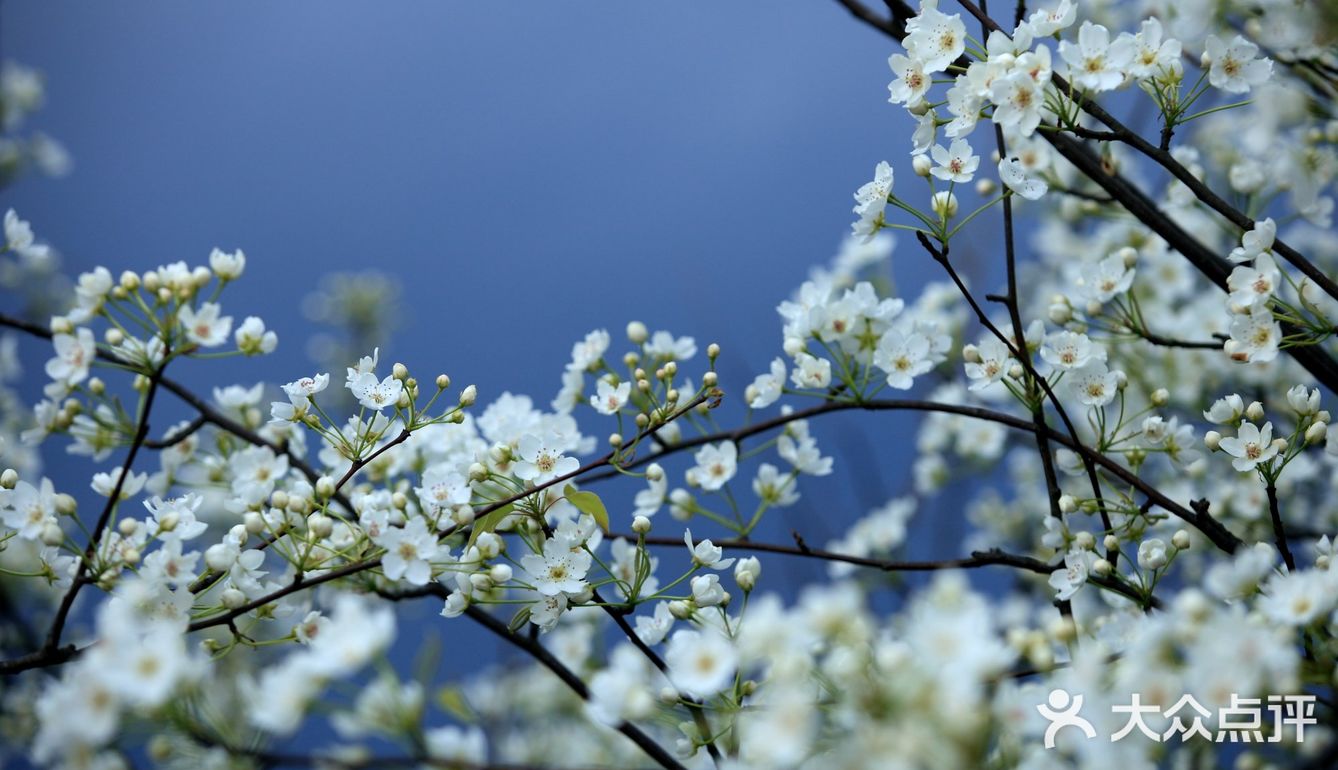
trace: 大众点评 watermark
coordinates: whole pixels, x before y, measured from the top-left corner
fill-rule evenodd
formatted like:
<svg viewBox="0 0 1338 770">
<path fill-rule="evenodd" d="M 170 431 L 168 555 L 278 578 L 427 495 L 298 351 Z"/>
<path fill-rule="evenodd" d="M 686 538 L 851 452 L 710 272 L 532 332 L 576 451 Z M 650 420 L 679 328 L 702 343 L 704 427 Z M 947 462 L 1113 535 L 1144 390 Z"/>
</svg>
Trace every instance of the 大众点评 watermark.
<svg viewBox="0 0 1338 770">
<path fill-rule="evenodd" d="M 1128 704 L 1113 704 L 1111 713 L 1128 715 L 1125 725 L 1109 736 L 1112 742 L 1121 740 L 1137 730 L 1146 738 L 1159 742 L 1171 741 L 1177 734 L 1182 742 L 1194 737 L 1214 742 L 1281 742 L 1284 727 L 1295 727 L 1297 743 L 1304 741 L 1304 726 L 1317 724 L 1314 714 L 1316 698 L 1312 695 L 1270 695 L 1265 698 L 1242 698 L 1232 693 L 1230 704 L 1217 709 L 1216 729 L 1206 727 L 1203 720 L 1213 716 L 1213 712 L 1198 702 L 1192 695 L 1186 694 L 1166 710 L 1157 704 L 1143 704 L 1139 694 L 1133 693 Z M 1097 738 L 1097 730 L 1090 721 L 1080 715 L 1085 697 L 1057 688 L 1050 692 L 1046 703 L 1037 705 L 1036 709 L 1049 723 L 1043 737 L 1046 749 L 1054 748 L 1057 734 L 1064 728 L 1076 729 L 1087 739 Z M 1168 728 L 1160 732 L 1147 725 L 1147 717 L 1159 717 L 1173 720 Z M 1269 731 L 1264 731 L 1265 711 L 1269 714 Z"/>
</svg>

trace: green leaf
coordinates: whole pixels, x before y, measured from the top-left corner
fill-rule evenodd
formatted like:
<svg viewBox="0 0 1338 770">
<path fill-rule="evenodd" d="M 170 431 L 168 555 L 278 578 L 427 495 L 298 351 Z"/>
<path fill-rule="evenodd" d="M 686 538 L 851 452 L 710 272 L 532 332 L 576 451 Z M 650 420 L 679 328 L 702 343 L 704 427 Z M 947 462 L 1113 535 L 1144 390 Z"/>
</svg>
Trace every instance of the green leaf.
<svg viewBox="0 0 1338 770">
<path fill-rule="evenodd" d="M 465 550 L 472 546 L 480 535 L 486 532 L 493 532 L 507 516 L 514 511 L 514 504 L 508 504 L 477 519 L 473 525 L 466 545 Z"/>
<path fill-rule="evenodd" d="M 437 691 L 437 706 L 466 724 L 475 722 L 475 716 L 459 687 L 443 687 Z"/>
<path fill-rule="evenodd" d="M 520 609 L 513 617 L 508 625 L 509 631 L 513 634 L 519 633 L 525 626 L 529 622 L 531 614 L 531 609 L 528 605 Z"/>
<path fill-rule="evenodd" d="M 579 510 L 593 517 L 601 529 L 607 534 L 610 530 L 608 513 L 602 501 L 597 494 L 587 491 L 578 491 L 569 483 L 564 489 L 564 497 Z"/>
</svg>

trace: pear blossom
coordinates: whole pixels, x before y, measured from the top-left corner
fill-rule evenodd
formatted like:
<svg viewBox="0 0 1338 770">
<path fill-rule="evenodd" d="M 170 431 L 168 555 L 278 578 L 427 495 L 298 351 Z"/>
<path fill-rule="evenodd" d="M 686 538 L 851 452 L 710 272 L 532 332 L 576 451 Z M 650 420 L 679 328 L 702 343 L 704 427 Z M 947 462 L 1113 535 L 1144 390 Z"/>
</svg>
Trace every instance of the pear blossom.
<svg viewBox="0 0 1338 770">
<path fill-rule="evenodd" d="M 515 464 L 514 471 L 515 475 L 522 480 L 537 485 L 544 484 L 556 478 L 568 475 L 576 471 L 581 463 L 575 458 L 565 456 L 559 448 L 566 443 L 560 435 L 550 432 L 541 437 L 527 433 L 521 437 L 519 447 L 520 461 Z"/>
<path fill-rule="evenodd" d="M 772 360 L 769 373 L 758 375 L 751 384 L 749 392 L 752 396 L 747 403 L 750 408 L 759 409 L 769 406 L 779 399 L 783 391 L 787 370 L 784 360 L 778 357 Z"/>
<path fill-rule="evenodd" d="M 979 157 L 974 155 L 969 144 L 961 139 L 954 139 L 946 150 L 942 145 L 935 145 L 931 151 L 931 155 L 936 165 L 930 170 L 932 175 L 942 180 L 958 183 L 970 182 L 979 164 Z"/>
<path fill-rule="evenodd" d="M 1105 362 L 1093 361 L 1070 372 L 1066 381 L 1071 391 L 1078 400 L 1085 405 L 1101 408 L 1112 402 L 1117 394 L 1120 374 L 1107 368 Z"/>
<path fill-rule="evenodd" d="M 389 580 L 403 580 L 412 585 L 426 585 L 431 579 L 431 561 L 436 558 L 440 549 L 436 534 L 430 531 L 425 520 L 417 517 L 408 521 L 402 528 L 392 527 L 386 529 L 373 541 L 385 550 L 382 560 L 382 569 Z"/>
<path fill-rule="evenodd" d="M 885 160 L 876 165 L 874 179 L 860 187 L 854 194 L 856 204 L 853 211 L 859 218 L 852 226 L 853 234 L 867 244 L 883 225 L 885 212 L 894 182 L 894 175 L 891 167 Z"/>
<path fill-rule="evenodd" d="M 1269 463 L 1278 453 L 1279 449 L 1272 441 L 1272 422 L 1265 422 L 1262 429 L 1250 422 L 1242 422 L 1235 437 L 1221 438 L 1220 449 L 1233 457 L 1232 465 L 1237 471 L 1246 472 L 1255 470 L 1257 466 Z"/>
<path fill-rule="evenodd" d="M 189 340 L 203 347 L 216 347 L 225 343 L 232 327 L 232 317 L 221 315 L 221 308 L 217 303 L 205 302 L 197 309 L 187 305 L 180 308 L 178 312 L 178 319 Z"/>
<path fill-rule="evenodd" d="M 728 639 L 713 630 L 699 631 L 681 630 L 674 633 L 669 642 L 665 655 L 670 680 L 683 692 L 695 698 L 708 698 L 720 692 L 732 681 L 738 664 L 738 654 Z"/>
<path fill-rule="evenodd" d="M 913 378 L 929 371 L 933 365 L 930 355 L 930 341 L 917 332 L 905 335 L 895 330 L 889 330 L 880 340 L 873 357 L 873 363 L 887 375 L 888 386 L 902 390 L 909 389 L 913 383 Z"/>
<path fill-rule="evenodd" d="M 597 384 L 597 393 L 590 398 L 590 405 L 601 414 L 610 415 L 618 413 L 627 403 L 630 393 L 631 383 L 625 381 L 616 386 L 604 379 L 600 379 Z"/>
<path fill-rule="evenodd" d="M 1121 36 L 1112 42 L 1108 28 L 1085 20 L 1079 29 L 1077 44 L 1062 40 L 1059 46 L 1059 54 L 1069 66 L 1069 76 L 1075 85 L 1093 91 L 1106 91 L 1116 88 L 1123 82 L 1126 72 L 1134 59 L 1137 49 L 1131 37 Z"/>
<path fill-rule="evenodd" d="M 577 594 L 587 587 L 584 579 L 592 563 L 592 556 L 582 548 L 573 548 L 572 544 L 563 538 L 555 537 L 544 541 L 541 554 L 527 554 L 521 558 L 521 566 L 530 577 L 536 591 L 547 598 L 562 593 Z"/>
<path fill-rule="evenodd" d="M 690 529 L 686 529 L 684 537 L 684 542 L 690 553 L 694 564 L 713 570 L 725 570 L 735 562 L 734 558 L 723 559 L 723 549 L 715 545 L 709 538 L 694 544 Z"/>
<path fill-rule="evenodd" d="M 1001 180 L 1006 187 L 1021 197 L 1030 200 L 1039 200 L 1048 190 L 1048 185 L 1045 181 L 1027 176 L 1022 164 L 1018 159 L 1014 158 L 1001 161 L 998 166 L 998 172 Z"/>
<path fill-rule="evenodd" d="M 373 372 L 362 372 L 350 381 L 347 386 L 361 406 L 378 411 L 395 406 L 404 390 L 402 382 L 391 375 L 379 380 Z"/>
<path fill-rule="evenodd" d="M 239 350 L 247 355 L 269 354 L 277 347 L 277 336 L 275 332 L 266 330 L 263 320 L 255 316 L 248 316 L 235 332 L 235 342 Z"/>
<path fill-rule="evenodd" d="M 1273 360 L 1277 357 L 1282 338 L 1281 325 L 1275 320 L 1272 311 L 1255 303 L 1246 314 L 1238 314 L 1233 316 L 1229 332 L 1230 337 L 1223 347 L 1233 360 L 1244 362 L 1265 363 Z"/>
<path fill-rule="evenodd" d="M 54 336 L 52 340 L 56 355 L 46 363 L 45 370 L 48 376 L 57 381 L 69 386 L 77 385 L 88 377 L 90 367 L 97 354 L 96 344 L 90 329 L 81 326 L 72 334 L 59 334 Z"/>
<path fill-rule="evenodd" d="M 240 249 L 233 252 L 225 252 L 215 247 L 211 252 L 209 258 L 210 267 L 214 274 L 222 281 L 231 281 L 240 278 L 245 268 L 246 260 L 244 252 Z"/>
<path fill-rule="evenodd" d="M 53 484 L 50 479 L 43 478 L 37 486 L 21 479 L 12 490 L 0 490 L 0 519 L 7 528 L 17 531 L 19 537 L 29 540 L 38 540 L 49 525 L 55 525 L 57 520 L 56 497 Z"/>
<path fill-rule="evenodd" d="M 1063 330 L 1046 335 L 1039 352 L 1043 361 L 1058 369 L 1065 370 L 1077 369 L 1085 366 L 1091 361 L 1106 361 L 1106 354 L 1104 349 L 1094 343 L 1084 334 Z"/>
<path fill-rule="evenodd" d="M 1276 237 L 1277 226 L 1272 218 L 1266 218 L 1255 222 L 1254 227 L 1243 233 L 1240 246 L 1233 249 L 1228 256 L 1231 261 L 1238 263 L 1252 260 L 1271 250 Z"/>
<path fill-rule="evenodd" d="M 1272 60 L 1258 57 L 1259 47 L 1238 34 L 1227 44 L 1215 35 L 1208 35 L 1204 47 L 1204 62 L 1209 68 L 1209 81 L 1212 86 L 1229 93 L 1244 93 L 1268 80 L 1272 72 Z"/>
<path fill-rule="evenodd" d="M 896 78 L 889 85 L 889 102 L 895 104 L 904 104 L 910 107 L 916 107 L 923 103 L 924 97 L 932 83 L 932 77 L 926 72 L 922 62 L 901 54 L 892 54 L 887 61 Z"/>
<path fill-rule="evenodd" d="M 911 58 L 921 63 L 925 72 L 931 73 L 943 71 L 965 51 L 966 27 L 959 14 L 948 15 L 926 5 L 917 16 L 906 21 L 906 34 L 903 44 Z"/>
<path fill-rule="evenodd" d="M 832 380 L 831 362 L 824 358 L 818 358 L 806 352 L 800 352 L 795 358 L 795 367 L 791 372 L 791 380 L 797 388 L 806 389 L 823 389 L 829 386 Z"/>
<path fill-rule="evenodd" d="M 737 472 L 737 448 L 731 441 L 725 441 L 715 444 L 706 444 L 693 455 L 697 466 L 688 471 L 704 491 L 716 491 L 723 487 Z"/>
<path fill-rule="evenodd" d="M 1076 21 L 1077 5 L 1073 0 L 1061 0 L 1048 10 L 1035 10 L 1028 18 L 1026 23 L 1034 37 L 1047 37 L 1068 28 Z"/>
</svg>

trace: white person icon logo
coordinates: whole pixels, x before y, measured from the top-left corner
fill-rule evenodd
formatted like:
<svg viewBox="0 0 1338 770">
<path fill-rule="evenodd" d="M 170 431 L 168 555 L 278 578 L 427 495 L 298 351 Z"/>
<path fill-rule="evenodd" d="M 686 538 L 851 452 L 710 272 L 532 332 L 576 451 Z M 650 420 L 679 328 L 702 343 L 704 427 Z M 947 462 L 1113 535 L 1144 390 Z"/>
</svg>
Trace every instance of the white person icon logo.
<svg viewBox="0 0 1338 770">
<path fill-rule="evenodd" d="M 1056 688 L 1049 693 L 1046 704 L 1038 704 L 1036 708 L 1040 715 L 1050 722 L 1044 734 L 1044 745 L 1046 749 L 1055 748 L 1055 736 L 1063 727 L 1074 727 L 1082 731 L 1085 737 L 1089 739 L 1095 737 L 1096 731 L 1092 724 L 1078 714 L 1082 707 L 1084 698 L 1081 694 L 1074 696 L 1062 688 Z"/>
</svg>

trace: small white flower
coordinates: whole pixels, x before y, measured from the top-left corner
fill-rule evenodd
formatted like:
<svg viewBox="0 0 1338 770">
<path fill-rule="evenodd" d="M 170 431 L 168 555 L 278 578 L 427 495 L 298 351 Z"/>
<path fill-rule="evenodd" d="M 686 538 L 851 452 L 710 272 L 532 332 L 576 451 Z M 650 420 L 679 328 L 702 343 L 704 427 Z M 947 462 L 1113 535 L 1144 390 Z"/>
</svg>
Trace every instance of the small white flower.
<svg viewBox="0 0 1338 770">
<path fill-rule="evenodd" d="M 565 537 L 553 537 L 544 542 L 542 555 L 528 554 L 521 558 L 521 566 L 532 579 L 535 590 L 548 597 L 560 594 L 578 594 L 586 588 L 585 578 L 592 561 L 591 555 L 582 548 L 574 548 Z"/>
<path fill-rule="evenodd" d="M 603 378 L 597 382 L 596 394 L 590 397 L 589 403 L 598 412 L 605 415 L 613 415 L 619 412 L 627 403 L 630 393 L 631 382 L 623 382 L 615 387 Z"/>
<path fill-rule="evenodd" d="M 1271 218 L 1257 221 L 1252 229 L 1243 233 L 1240 246 L 1233 249 L 1228 256 L 1231 261 L 1239 263 L 1252 260 L 1271 250 L 1275 241 L 1277 228 L 1275 221 Z"/>
<path fill-rule="evenodd" d="M 769 406 L 779 399 L 783 391 L 787 370 L 784 360 L 778 357 L 772 361 L 769 373 L 758 375 L 754 380 L 749 392 L 752 396 L 748 404 L 750 408 L 759 409 Z"/>
<path fill-rule="evenodd" d="M 1278 454 L 1278 447 L 1272 443 L 1272 422 L 1266 422 L 1262 429 L 1249 422 L 1242 422 L 1235 437 L 1227 437 L 1220 440 L 1220 448 L 1233 457 L 1232 465 L 1237 471 L 1246 472 L 1254 470 L 1258 465 L 1266 463 Z"/>
<path fill-rule="evenodd" d="M 277 347 L 277 336 L 275 332 L 266 330 L 263 320 L 255 316 L 248 316 L 235 332 L 234 339 L 239 350 L 246 355 L 268 354 Z"/>
<path fill-rule="evenodd" d="M 1059 45 L 1059 53 L 1068 65 L 1070 78 L 1076 86 L 1093 91 L 1104 91 L 1116 88 L 1123 82 L 1126 71 L 1134 58 L 1136 47 L 1131 36 L 1121 36 L 1111 43 L 1109 30 L 1103 26 L 1086 20 L 1079 29 L 1077 45 L 1063 40 Z"/>
<path fill-rule="evenodd" d="M 737 473 L 737 448 L 730 440 L 718 443 L 705 445 L 694 454 L 696 465 L 690 472 L 704 491 L 716 491 L 723 487 Z"/>
<path fill-rule="evenodd" d="M 675 633 L 669 642 L 665 656 L 670 678 L 681 691 L 696 698 L 703 699 L 713 696 L 725 688 L 733 679 L 738 663 L 738 654 L 728 639 L 714 631 L 696 631 L 682 630 Z"/>
<path fill-rule="evenodd" d="M 1028 177 L 1022 164 L 1018 159 L 1014 158 L 1001 161 L 998 167 L 1000 178 L 1004 185 L 1021 197 L 1030 200 L 1036 200 L 1042 197 L 1048 190 L 1048 185 L 1044 180 Z"/>
<path fill-rule="evenodd" d="M 216 347 L 225 343 L 232 327 L 232 318 L 228 316 L 220 316 L 221 308 L 217 303 L 205 302 L 197 309 L 187 306 L 182 306 L 178 312 L 178 319 L 186 333 L 188 339 L 203 347 Z"/>
<path fill-rule="evenodd" d="M 918 332 L 905 335 L 896 330 L 889 330 L 881 338 L 873 356 L 873 364 L 887 374 L 887 382 L 890 387 L 903 390 L 908 389 L 912 386 L 914 377 L 929 371 L 933 365 L 930 355 L 930 347 L 929 340 Z"/>
<path fill-rule="evenodd" d="M 908 107 L 916 107 L 921 104 L 932 83 L 932 78 L 925 70 L 921 62 L 900 54 L 892 54 L 887 63 L 897 78 L 889 84 L 889 102 L 895 104 L 904 104 Z"/>
<path fill-rule="evenodd" d="M 53 380 L 72 387 L 87 378 L 91 364 L 96 356 L 96 345 L 91 330 L 80 326 L 74 335 L 66 334 L 58 334 L 53 337 L 53 345 L 56 355 L 46 363 L 45 371 Z"/>
<path fill-rule="evenodd" d="M 723 559 L 723 549 L 713 544 L 710 539 L 706 539 L 694 545 L 690 529 L 685 531 L 684 541 L 691 555 L 694 565 L 699 565 L 708 569 L 717 570 L 725 570 L 735 562 L 734 558 Z"/>
<path fill-rule="evenodd" d="M 1141 542 L 1137 554 L 1137 561 L 1140 567 L 1147 570 L 1155 570 L 1165 566 L 1169 560 L 1166 544 L 1162 539 L 1152 538 Z"/>
<path fill-rule="evenodd" d="M 1068 382 L 1071 390 L 1081 403 L 1090 406 L 1103 407 L 1113 401 L 1118 391 L 1119 376 L 1117 372 L 1109 371 L 1104 362 L 1093 361 L 1085 366 L 1070 373 Z"/>
<path fill-rule="evenodd" d="M 910 56 L 921 63 L 925 72 L 942 72 L 965 51 L 966 27 L 960 16 L 956 14 L 949 16 L 932 7 L 923 7 L 919 15 L 906 22 L 906 34 L 903 44 Z"/>
<path fill-rule="evenodd" d="M 825 389 L 831 384 L 831 364 L 826 358 L 818 358 L 806 352 L 800 352 L 795 358 L 795 367 L 791 374 L 791 380 L 797 388 L 806 389 Z"/>
<path fill-rule="evenodd" d="M 557 448 L 564 445 L 564 440 L 556 434 L 549 433 L 543 438 L 527 433 L 521 437 L 519 445 L 520 461 L 515 464 L 514 473 L 520 480 L 528 481 L 535 485 L 543 484 L 555 478 L 567 475 L 576 471 L 580 465 L 576 458 L 567 457 Z"/>
<path fill-rule="evenodd" d="M 1257 58 L 1258 46 L 1239 35 L 1235 36 L 1230 43 L 1223 43 L 1217 36 L 1209 35 L 1205 43 L 1203 62 L 1209 66 L 1209 82 L 1214 87 L 1230 93 L 1244 93 L 1268 80 L 1272 72 L 1272 61 L 1266 58 Z"/>
<path fill-rule="evenodd" d="M 875 233 L 883 226 L 885 211 L 894 183 L 894 173 L 889 164 L 884 161 L 877 164 L 874 179 L 860 187 L 854 194 L 855 205 L 852 211 L 860 218 L 852 226 L 853 233 L 864 243 L 871 241 Z"/>
<path fill-rule="evenodd" d="M 931 170 L 931 174 L 941 180 L 959 183 L 970 182 L 979 164 L 979 157 L 973 154 L 971 147 L 964 139 L 954 139 L 946 150 L 942 145 L 935 145 L 930 154 L 936 164 Z"/>
<path fill-rule="evenodd" d="M 211 269 L 218 278 L 223 281 L 230 281 L 239 278 L 243 273 L 246 263 L 245 253 L 240 249 L 230 254 L 215 247 L 211 252 L 209 259 Z"/>
<path fill-rule="evenodd" d="M 424 519 L 415 516 L 403 528 L 387 527 L 378 538 L 373 538 L 374 542 L 386 550 L 382 558 L 382 569 L 389 580 L 404 580 L 413 585 L 426 585 L 431 579 L 431 560 L 438 555 L 439 545 L 436 534 L 429 530 Z"/>
<path fill-rule="evenodd" d="M 403 383 L 391 374 L 379 381 L 373 372 L 363 372 L 355 376 L 346 386 L 358 400 L 361 406 L 379 411 L 387 407 L 392 407 L 396 405 L 403 391 Z"/>
</svg>

